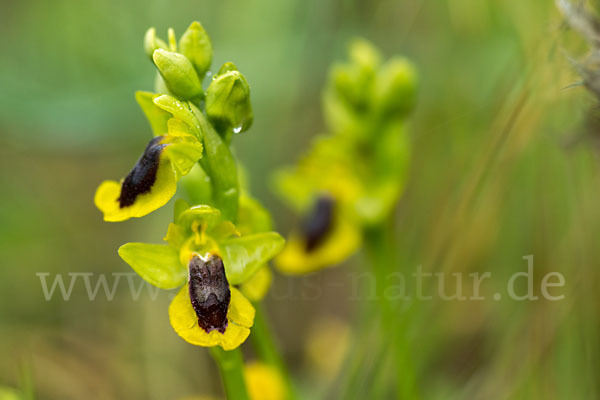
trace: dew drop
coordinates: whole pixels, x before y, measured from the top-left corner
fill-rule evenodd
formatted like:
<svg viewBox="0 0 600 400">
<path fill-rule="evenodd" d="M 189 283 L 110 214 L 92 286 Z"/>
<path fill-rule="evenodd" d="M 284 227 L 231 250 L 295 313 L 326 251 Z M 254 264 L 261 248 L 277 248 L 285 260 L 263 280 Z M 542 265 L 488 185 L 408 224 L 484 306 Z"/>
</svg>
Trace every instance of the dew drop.
<svg viewBox="0 0 600 400">
<path fill-rule="evenodd" d="M 241 132 L 242 128 L 241 124 L 240 126 L 234 127 L 233 129 L 233 133 L 235 134 L 239 134 Z"/>
</svg>

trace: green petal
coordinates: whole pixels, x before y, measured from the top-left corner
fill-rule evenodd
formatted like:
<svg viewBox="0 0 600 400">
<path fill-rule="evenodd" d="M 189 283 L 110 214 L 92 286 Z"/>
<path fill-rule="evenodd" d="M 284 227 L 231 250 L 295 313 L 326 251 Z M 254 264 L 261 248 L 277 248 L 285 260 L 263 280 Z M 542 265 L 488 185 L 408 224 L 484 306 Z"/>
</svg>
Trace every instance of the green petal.
<svg viewBox="0 0 600 400">
<path fill-rule="evenodd" d="M 197 221 L 199 224 L 204 225 L 209 228 L 213 226 L 216 223 L 220 216 L 220 211 L 217 209 L 207 205 L 198 205 L 189 208 L 181 213 L 177 219 L 176 223 L 186 228 L 186 229 L 190 228 L 193 222 Z"/>
<path fill-rule="evenodd" d="M 190 109 L 187 102 L 181 102 L 169 95 L 164 94 L 154 98 L 154 102 L 158 107 L 184 122 L 191 128 L 195 135 L 199 138 L 200 131 L 197 119 Z"/>
<path fill-rule="evenodd" d="M 149 92 L 137 91 L 135 95 L 136 101 L 137 101 L 148 120 L 155 136 L 159 136 L 164 134 L 168 131 L 167 123 L 171 116 L 171 114 L 154 104 L 153 100 L 156 94 Z"/>
<path fill-rule="evenodd" d="M 181 120 L 176 118 L 170 118 L 167 123 L 168 132 L 169 136 L 181 137 L 194 136 L 194 135 L 189 125 Z M 162 110 L 160 111 L 167 112 Z"/>
<path fill-rule="evenodd" d="M 118 252 L 121 258 L 126 262 L 145 280 L 153 285 L 163 289 L 172 289 L 180 286 L 185 283 L 187 276 L 187 270 L 181 264 L 179 258 L 179 253 L 173 247 L 166 245 L 139 243 L 127 243 L 119 248 Z"/>
<path fill-rule="evenodd" d="M 164 150 L 164 155 L 171 160 L 173 166 L 179 177 L 187 175 L 193 167 L 202 156 L 203 147 L 201 143 L 197 141 L 182 141 L 180 142 L 169 143 Z"/>
<path fill-rule="evenodd" d="M 233 285 L 242 283 L 254 274 L 262 265 L 266 263 L 280 252 L 286 242 L 278 233 L 272 232 L 265 232 L 231 239 L 221 242 L 219 246 L 221 250 L 228 281 Z"/>
<path fill-rule="evenodd" d="M 174 216 L 173 221 L 177 221 L 182 213 L 189 208 L 190 208 L 190 204 L 188 202 L 181 198 L 180 198 L 175 201 L 174 208 Z"/>
</svg>

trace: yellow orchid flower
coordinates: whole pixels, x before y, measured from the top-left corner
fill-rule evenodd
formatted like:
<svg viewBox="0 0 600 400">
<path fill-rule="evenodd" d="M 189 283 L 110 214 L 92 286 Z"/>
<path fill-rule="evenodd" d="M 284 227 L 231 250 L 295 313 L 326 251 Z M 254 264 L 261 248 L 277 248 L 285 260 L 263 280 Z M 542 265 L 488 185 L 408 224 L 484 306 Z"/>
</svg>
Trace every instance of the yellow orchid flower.
<svg viewBox="0 0 600 400">
<path fill-rule="evenodd" d="M 276 232 L 266 232 L 247 235 L 241 235 L 232 223 L 223 219 L 217 209 L 204 205 L 190 207 L 181 199 L 176 204 L 175 222 L 171 223 L 165 238 L 167 245 L 139 243 L 127 243 L 119 248 L 119 254 L 143 279 L 160 288 L 167 289 L 182 287 L 169 306 L 170 322 L 176 333 L 191 344 L 208 347 L 219 346 L 226 350 L 234 349 L 246 340 L 253 322 L 255 310 L 250 302 L 236 286 L 242 285 L 282 249 L 285 242 Z"/>
</svg>

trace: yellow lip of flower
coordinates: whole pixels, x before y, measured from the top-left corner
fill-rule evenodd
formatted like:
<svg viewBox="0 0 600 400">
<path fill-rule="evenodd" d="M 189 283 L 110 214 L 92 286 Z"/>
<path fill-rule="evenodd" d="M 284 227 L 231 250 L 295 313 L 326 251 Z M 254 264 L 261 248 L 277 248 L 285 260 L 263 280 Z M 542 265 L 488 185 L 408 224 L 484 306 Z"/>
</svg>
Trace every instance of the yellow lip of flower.
<svg viewBox="0 0 600 400">
<path fill-rule="evenodd" d="M 143 154 L 128 175 L 120 182 L 108 180 L 103 182 L 97 189 L 94 200 L 96 207 L 103 212 L 105 221 L 114 222 L 123 221 L 133 217 L 141 217 L 161 207 L 169 201 L 175 193 L 177 180 L 188 172 L 202 155 L 202 146 L 200 142 L 185 136 L 180 137 L 167 135 L 154 137 L 147 146 Z"/>
<path fill-rule="evenodd" d="M 225 350 L 231 350 L 236 348 L 244 342 L 249 335 L 254 320 L 255 310 L 251 303 L 235 287 L 229 287 L 231 295 L 226 317 L 227 319 L 227 325 L 223 333 L 216 329 L 207 332 L 198 325 L 198 317 L 195 311 L 190 298 L 189 288 L 189 284 L 185 284 L 174 298 L 169 307 L 169 316 L 171 324 L 177 334 L 188 342 L 195 345 L 207 347 L 220 346 Z"/>
<path fill-rule="evenodd" d="M 301 274 L 313 272 L 325 267 L 335 266 L 350 256 L 360 247 L 362 238 L 358 226 L 346 217 L 344 213 L 338 210 L 332 217 L 331 225 L 319 240 L 313 243 L 308 242 L 305 233 L 296 231 L 291 233 L 283 250 L 275 259 L 275 264 L 280 271 L 287 274 Z"/>
</svg>

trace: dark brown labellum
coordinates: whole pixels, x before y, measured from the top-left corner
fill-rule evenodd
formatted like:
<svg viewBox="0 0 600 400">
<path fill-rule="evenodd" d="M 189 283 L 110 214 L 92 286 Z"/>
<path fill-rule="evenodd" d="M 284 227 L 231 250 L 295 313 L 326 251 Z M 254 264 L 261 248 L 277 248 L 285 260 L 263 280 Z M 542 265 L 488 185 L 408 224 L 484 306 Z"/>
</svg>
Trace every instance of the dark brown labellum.
<svg viewBox="0 0 600 400">
<path fill-rule="evenodd" d="M 120 208 L 127 207 L 133 205 L 138 195 L 146 193 L 150 191 L 155 182 L 160 159 L 160 153 L 166 145 L 158 143 L 164 137 L 160 136 L 152 139 L 148 144 L 144 152 L 122 183 L 120 195 L 118 199 Z"/>
<path fill-rule="evenodd" d="M 206 260 L 194 254 L 189 263 L 189 292 L 192 305 L 198 318 L 198 325 L 208 333 L 214 330 L 224 333 L 227 326 L 227 312 L 231 297 L 229 285 L 226 277 L 223 263 L 221 258 L 216 255 L 210 255 Z"/>
<path fill-rule="evenodd" d="M 304 221 L 303 230 L 306 246 L 306 251 L 310 252 L 323 243 L 324 240 L 331 229 L 333 224 L 335 200 L 330 195 L 322 195 L 317 198 L 312 210 L 311 211 Z"/>
</svg>

